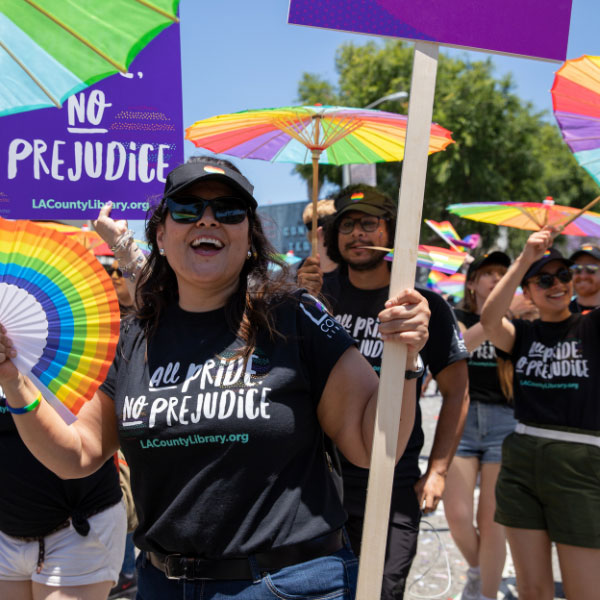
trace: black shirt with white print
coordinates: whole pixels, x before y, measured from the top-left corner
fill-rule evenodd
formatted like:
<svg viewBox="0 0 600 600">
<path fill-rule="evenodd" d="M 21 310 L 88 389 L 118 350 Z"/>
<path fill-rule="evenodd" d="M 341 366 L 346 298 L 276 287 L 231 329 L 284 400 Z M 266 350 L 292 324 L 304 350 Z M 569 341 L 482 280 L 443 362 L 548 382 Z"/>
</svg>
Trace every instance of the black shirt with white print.
<svg viewBox="0 0 600 600">
<path fill-rule="evenodd" d="M 496 348 L 489 340 L 485 341 L 472 351 L 468 361 L 469 387 L 469 394 L 471 402 L 478 402 L 486 404 L 507 404 L 507 401 L 501 390 L 497 362 Z M 468 329 L 480 321 L 480 316 L 471 312 L 456 308 L 454 310 L 457 320 Z"/>
<path fill-rule="evenodd" d="M 39 462 L 31 453 L 21 439 L 12 416 L 6 407 L 6 400 L 0 387 L 0 454 L 3 458 L 0 473 L 3 489 L 0 499 L 0 531 L 10 536 L 29 537 L 43 536 L 53 530 L 68 519 L 73 518 L 75 524 L 83 523 L 88 515 L 118 503 L 122 497 L 117 468 L 113 460 L 109 460 L 94 474 L 80 479 L 64 480 L 60 478 Z"/>
<path fill-rule="evenodd" d="M 379 323 L 378 316 L 389 297 L 389 287 L 367 290 L 357 288 L 350 283 L 346 267 L 340 267 L 330 273 L 325 274 L 322 292 L 337 320 L 357 342 L 360 351 L 370 363 L 379 376 L 384 345 L 379 333 Z M 469 357 L 456 320 L 447 302 L 434 292 L 417 286 L 416 289 L 427 299 L 431 313 L 429 328 L 429 339 L 420 354 L 424 363 L 435 376 L 442 370 L 455 362 Z M 421 410 L 417 402 L 414 426 L 405 451 L 395 469 L 394 476 L 394 487 L 413 486 L 420 476 L 418 461 L 424 441 L 424 436 L 421 424 Z M 345 501 L 354 491 L 363 498 L 368 478 L 368 470 L 357 467 L 342 457 Z M 417 397 L 420 393 L 420 385 L 417 385 Z"/>
<path fill-rule="evenodd" d="M 552 322 L 515 320 L 515 341 L 511 354 L 514 370 L 515 418 L 526 424 L 556 428 L 565 428 L 600 433 L 600 402 L 598 393 L 600 370 L 600 309 L 584 314 L 574 314 L 560 322 Z"/>
<path fill-rule="evenodd" d="M 332 368 L 353 341 L 316 300 L 305 294 L 301 301 L 288 299 L 275 308 L 275 324 L 279 334 L 272 341 L 265 331 L 259 331 L 255 350 L 245 366 L 242 359 L 233 356 L 241 343 L 227 326 L 224 309 L 201 313 L 186 312 L 175 304 L 166 309 L 155 332 L 147 342 L 136 320 L 123 324 L 117 355 L 102 390 L 114 399 L 122 450 L 131 469 L 131 484 L 140 524 L 134 535 L 136 545 L 144 550 L 208 558 L 239 557 L 314 538 L 342 527 L 346 517 L 327 465 L 323 445 L 323 433 L 316 416 L 317 406 Z"/>
</svg>

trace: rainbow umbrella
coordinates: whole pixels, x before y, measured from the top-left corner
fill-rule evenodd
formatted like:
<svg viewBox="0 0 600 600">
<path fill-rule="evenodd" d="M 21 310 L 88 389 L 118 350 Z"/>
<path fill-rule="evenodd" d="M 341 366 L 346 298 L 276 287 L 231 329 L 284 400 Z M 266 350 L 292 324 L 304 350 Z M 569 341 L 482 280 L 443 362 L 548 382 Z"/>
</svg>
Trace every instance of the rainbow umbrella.
<svg viewBox="0 0 600 600">
<path fill-rule="evenodd" d="M 0 320 L 15 345 L 17 357 L 12 360 L 23 374 L 27 374 L 46 399 L 68 424 L 86 401 L 90 400 L 105 378 L 115 353 L 119 331 L 119 307 L 112 282 L 94 255 L 73 239 L 51 228 L 41 227 L 29 221 L 10 221 L 0 218 Z"/>
<path fill-rule="evenodd" d="M 0 116 L 41 108 L 56 106 L 60 108 L 65 99 L 106 77 L 119 72 L 126 73 L 128 67 L 140 51 L 165 28 L 178 20 L 176 14 L 179 0 L 105 0 L 94 2 L 43 0 L 12 1 L 3 0 L 0 6 Z"/>
<path fill-rule="evenodd" d="M 542 203 L 522 202 L 497 202 L 454 204 L 447 207 L 448 212 L 467 219 L 503 226 L 535 231 L 547 225 L 557 226 L 565 235 L 584 236 L 600 236 L 600 214 L 589 211 L 581 213 L 582 209 L 555 204 L 551 197 L 547 197 Z M 589 206 L 599 199 L 595 199 Z"/>
<path fill-rule="evenodd" d="M 553 102 L 554 113 L 563 137 L 579 164 L 584 167 L 596 182 L 600 185 L 600 56 L 584 56 L 566 61 L 556 73 L 554 83 L 551 91 Z"/>
<path fill-rule="evenodd" d="M 318 181 L 318 164 L 339 165 L 399 161 L 403 160 L 407 121 L 407 116 L 376 110 L 316 105 L 249 110 L 217 116 L 196 122 L 186 130 L 186 138 L 198 146 L 219 154 L 223 153 L 241 158 L 250 158 L 276 162 L 307 164 L 313 162 L 313 181 L 312 200 L 314 204 L 312 250 L 316 252 Z M 430 126 L 429 154 L 443 150 L 453 141 L 449 131 L 434 123 Z"/>
</svg>

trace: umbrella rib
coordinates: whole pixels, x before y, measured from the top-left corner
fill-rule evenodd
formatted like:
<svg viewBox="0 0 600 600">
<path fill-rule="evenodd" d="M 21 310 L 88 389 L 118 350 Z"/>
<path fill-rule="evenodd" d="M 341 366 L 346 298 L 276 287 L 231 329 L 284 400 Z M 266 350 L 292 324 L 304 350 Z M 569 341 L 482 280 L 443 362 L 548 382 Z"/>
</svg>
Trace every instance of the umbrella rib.
<svg viewBox="0 0 600 600">
<path fill-rule="evenodd" d="M 272 120 L 273 124 L 291 137 L 295 139 L 308 148 L 312 148 L 313 145 L 309 135 L 305 134 L 306 128 L 304 128 L 298 131 L 293 127 L 297 122 L 291 121 L 285 121 L 282 117 L 276 118 Z M 298 123 L 303 123 L 300 120 Z"/>
<path fill-rule="evenodd" d="M 0 40 L 0 45 L 6 52 L 19 66 L 42 91 L 51 101 L 57 108 L 61 108 L 63 106 L 61 104 L 46 88 L 28 68 L 7 48 L 5 44 Z"/>
<path fill-rule="evenodd" d="M 272 135 L 262 143 L 253 147 L 245 154 L 240 158 L 246 158 L 250 157 L 250 154 L 254 153 L 270 143 L 280 135 L 288 132 L 277 130 L 272 132 Z"/>
<path fill-rule="evenodd" d="M 523 215 L 533 222 L 539 229 L 542 229 L 543 227 L 534 216 L 527 212 L 524 208 L 519 206 L 517 206 L 513 207 L 520 211 Z"/>
<path fill-rule="evenodd" d="M 56 17 L 44 9 L 32 0 L 25 0 L 27 3 L 66 31 L 106 61 L 115 67 L 119 71 L 123 73 L 127 73 L 127 68 L 121 65 L 115 61 L 105 53 L 79 34 L 73 29 Z"/>
<path fill-rule="evenodd" d="M 136 1 L 149 9 L 154 11 L 169 19 L 175 23 L 177 23 L 180 21 L 178 17 L 169 13 L 161 8 L 156 6 L 147 0 L 136 0 Z"/>
</svg>

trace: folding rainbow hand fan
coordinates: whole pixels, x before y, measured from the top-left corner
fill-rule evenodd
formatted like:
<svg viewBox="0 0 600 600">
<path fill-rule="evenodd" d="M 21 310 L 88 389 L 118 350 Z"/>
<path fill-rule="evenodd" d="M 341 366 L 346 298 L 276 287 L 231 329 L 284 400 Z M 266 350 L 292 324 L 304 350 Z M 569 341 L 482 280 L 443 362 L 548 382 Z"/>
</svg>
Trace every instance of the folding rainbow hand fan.
<svg viewBox="0 0 600 600">
<path fill-rule="evenodd" d="M 78 411 L 93 395 L 106 376 L 115 353 L 119 330 L 119 307 L 112 282 L 97 259 L 78 242 L 54 230 L 40 227 L 28 221 L 10 221 L 0 218 L 0 320 L 17 349 L 17 357 L 12 361 L 19 370 L 30 378 L 46 399 L 68 424 L 73 422 Z"/>
</svg>

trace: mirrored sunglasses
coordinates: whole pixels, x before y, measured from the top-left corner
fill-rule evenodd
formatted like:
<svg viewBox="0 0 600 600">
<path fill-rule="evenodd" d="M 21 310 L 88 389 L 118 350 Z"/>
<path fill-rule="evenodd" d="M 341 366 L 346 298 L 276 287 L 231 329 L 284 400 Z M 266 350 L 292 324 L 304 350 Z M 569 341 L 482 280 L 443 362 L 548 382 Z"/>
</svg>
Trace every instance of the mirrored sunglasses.
<svg viewBox="0 0 600 600">
<path fill-rule="evenodd" d="M 247 216 L 248 208 L 245 201 L 236 197 L 224 196 L 208 200 L 200 198 L 195 196 L 185 197 L 178 196 L 177 198 L 169 197 L 166 198 L 167 207 L 173 220 L 178 223 L 195 223 L 201 219 L 207 206 L 210 207 L 215 219 L 220 223 L 229 225 L 242 223 Z"/>
<path fill-rule="evenodd" d="M 559 270 L 555 273 L 543 273 L 532 279 L 540 289 L 547 289 L 551 288 L 554 284 L 555 277 L 560 283 L 569 283 L 572 279 L 572 272 L 568 269 L 564 268 Z"/>
<path fill-rule="evenodd" d="M 596 273 L 600 269 L 600 265 L 592 264 L 585 265 L 570 265 L 570 269 L 573 274 L 581 274 L 585 271 L 588 274 L 592 275 Z"/>
</svg>

